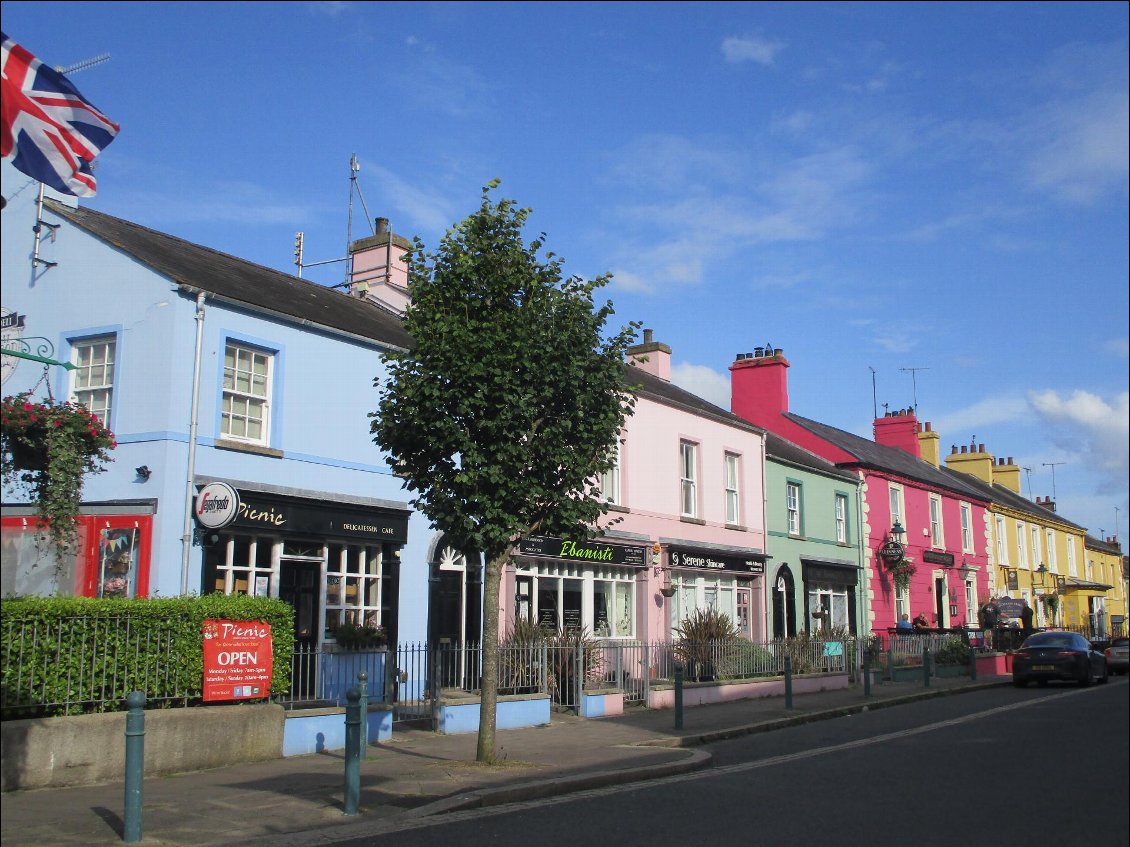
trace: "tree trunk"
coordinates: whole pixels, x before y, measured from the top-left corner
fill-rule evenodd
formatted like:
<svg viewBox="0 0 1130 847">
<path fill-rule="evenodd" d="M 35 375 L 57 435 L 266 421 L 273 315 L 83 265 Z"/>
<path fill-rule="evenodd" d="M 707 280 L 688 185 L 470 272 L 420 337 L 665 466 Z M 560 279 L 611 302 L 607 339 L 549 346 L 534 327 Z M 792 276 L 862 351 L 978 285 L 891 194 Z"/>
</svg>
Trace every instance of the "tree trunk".
<svg viewBox="0 0 1130 847">
<path fill-rule="evenodd" d="M 495 762 L 495 746 L 496 714 L 499 668 L 499 655 L 498 651 L 500 582 L 504 565 L 510 560 L 514 547 L 510 546 L 496 557 L 487 561 L 483 585 L 482 669 L 480 718 L 476 758 L 478 762 L 491 763 Z"/>
</svg>

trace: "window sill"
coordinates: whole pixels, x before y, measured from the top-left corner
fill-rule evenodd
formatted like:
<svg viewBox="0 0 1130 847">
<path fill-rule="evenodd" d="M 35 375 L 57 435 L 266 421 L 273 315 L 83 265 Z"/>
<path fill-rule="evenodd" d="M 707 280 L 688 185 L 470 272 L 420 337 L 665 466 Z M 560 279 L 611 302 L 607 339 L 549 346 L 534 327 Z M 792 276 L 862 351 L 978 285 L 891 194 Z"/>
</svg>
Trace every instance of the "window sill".
<svg viewBox="0 0 1130 847">
<path fill-rule="evenodd" d="M 628 507 L 621 505 L 612 503 L 608 503 L 607 506 L 608 511 L 613 512 L 625 513 L 629 513 L 630 509 Z"/>
<path fill-rule="evenodd" d="M 681 522 L 702 526 L 706 526 L 706 521 L 703 519 L 693 517 L 685 516 L 681 516 L 680 519 Z"/>
<path fill-rule="evenodd" d="M 726 524 L 725 529 L 733 531 L 742 532 L 748 531 L 748 528 L 746 526 L 737 524 Z"/>
<path fill-rule="evenodd" d="M 228 450 L 236 452 L 250 453 L 263 456 L 275 458 L 283 458 L 284 454 L 282 450 L 253 444 L 223 439 L 218 439 L 214 442 L 214 446 L 218 449 Z"/>
</svg>

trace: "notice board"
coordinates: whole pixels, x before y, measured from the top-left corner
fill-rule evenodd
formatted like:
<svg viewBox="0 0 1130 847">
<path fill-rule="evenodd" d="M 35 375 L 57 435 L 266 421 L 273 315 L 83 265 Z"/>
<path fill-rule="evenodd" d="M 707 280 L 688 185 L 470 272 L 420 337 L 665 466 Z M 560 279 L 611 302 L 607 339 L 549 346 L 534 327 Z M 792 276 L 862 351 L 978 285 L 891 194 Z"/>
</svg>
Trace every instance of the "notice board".
<svg viewBox="0 0 1130 847">
<path fill-rule="evenodd" d="M 269 694 L 273 662 L 270 624 L 259 621 L 205 620 L 203 626 L 203 700 L 208 701 L 225 701 L 247 699 L 266 698 Z"/>
</svg>

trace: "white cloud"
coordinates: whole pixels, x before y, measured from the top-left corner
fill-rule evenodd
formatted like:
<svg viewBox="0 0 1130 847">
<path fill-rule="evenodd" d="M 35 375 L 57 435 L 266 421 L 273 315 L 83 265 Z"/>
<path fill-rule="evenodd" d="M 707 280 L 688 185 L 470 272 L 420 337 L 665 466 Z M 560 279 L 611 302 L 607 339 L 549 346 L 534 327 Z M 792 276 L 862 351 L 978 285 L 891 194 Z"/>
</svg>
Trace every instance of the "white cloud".
<svg viewBox="0 0 1130 847">
<path fill-rule="evenodd" d="M 1123 391 L 1109 401 L 1091 392 L 1076 390 L 1066 397 L 1050 390 L 1029 392 L 1029 399 L 1034 410 L 1052 429 L 1052 439 L 1061 449 L 1068 451 L 1102 476 L 1100 491 L 1124 492 L 1130 463 L 1130 392 Z"/>
<path fill-rule="evenodd" d="M 1103 345 L 1103 349 L 1107 352 L 1119 358 L 1126 358 L 1130 357 L 1130 341 L 1126 338 L 1110 339 Z"/>
<path fill-rule="evenodd" d="M 728 37 L 723 40 L 721 47 L 724 58 L 731 63 L 740 63 L 750 61 L 766 66 L 773 66 L 776 56 L 785 48 L 786 44 L 782 42 L 768 40 L 759 36 L 746 36 L 744 37 Z"/>
<path fill-rule="evenodd" d="M 999 396 L 986 399 L 961 409 L 935 417 L 935 430 L 941 433 L 952 433 L 956 434 L 969 433 L 974 434 L 979 429 L 983 431 L 996 424 L 1023 421 L 1030 413 L 1030 406 L 1025 398 L 1018 396 Z"/>
<path fill-rule="evenodd" d="M 398 225 L 395 220 L 390 220 L 390 227 L 396 232 L 407 237 L 409 231 L 422 231 L 443 235 L 455 219 L 453 210 L 456 206 L 447 197 L 433 188 L 414 183 L 379 165 L 374 165 L 367 162 L 361 163 L 365 174 L 373 174 L 381 187 L 380 195 L 386 198 L 391 207 L 403 213 L 413 226 Z M 433 250 L 436 245 L 429 245 Z"/>
<path fill-rule="evenodd" d="M 721 374 L 709 367 L 687 363 L 681 363 L 672 366 L 671 380 L 675 385 L 700 397 L 726 410 L 730 409 L 731 392 L 729 376 Z"/>
</svg>

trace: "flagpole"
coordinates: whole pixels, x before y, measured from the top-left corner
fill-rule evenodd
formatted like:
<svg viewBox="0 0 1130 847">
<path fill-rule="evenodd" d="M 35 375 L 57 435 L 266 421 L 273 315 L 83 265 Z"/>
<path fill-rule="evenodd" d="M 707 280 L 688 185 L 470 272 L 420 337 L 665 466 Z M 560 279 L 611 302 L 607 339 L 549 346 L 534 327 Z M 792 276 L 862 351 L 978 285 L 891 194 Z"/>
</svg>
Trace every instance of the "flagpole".
<svg viewBox="0 0 1130 847">
<path fill-rule="evenodd" d="M 54 234 L 54 225 L 43 222 L 44 183 L 40 182 L 38 192 L 36 214 L 36 222 L 33 228 L 34 234 L 34 244 L 32 262 L 33 273 L 39 265 L 43 265 L 48 268 L 54 267 L 57 263 L 41 259 L 39 255 L 41 240 L 41 235 L 43 226 L 49 226 L 52 230 L 52 238 Z"/>
</svg>

